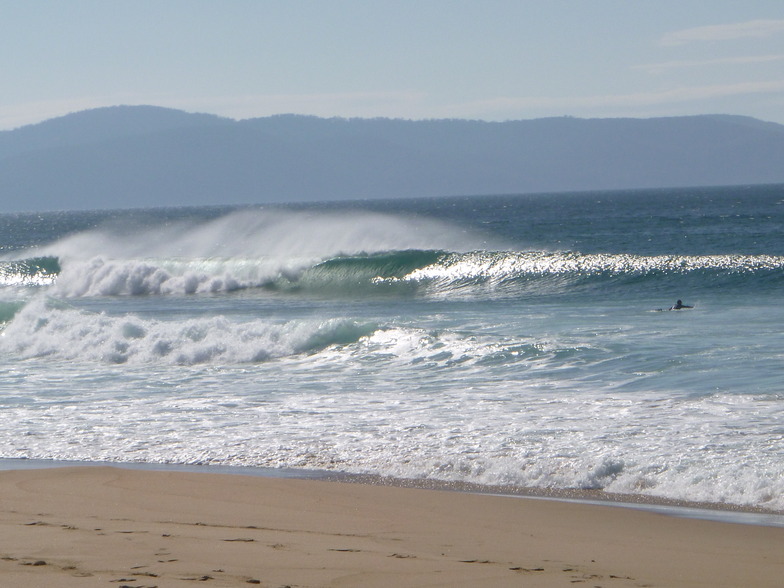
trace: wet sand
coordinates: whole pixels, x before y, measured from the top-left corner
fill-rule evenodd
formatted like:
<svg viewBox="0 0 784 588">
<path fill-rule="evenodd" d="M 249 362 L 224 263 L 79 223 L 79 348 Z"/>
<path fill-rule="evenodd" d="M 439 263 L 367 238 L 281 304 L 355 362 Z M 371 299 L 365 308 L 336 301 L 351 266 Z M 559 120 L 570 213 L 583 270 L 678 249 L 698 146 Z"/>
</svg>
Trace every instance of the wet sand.
<svg viewBox="0 0 784 588">
<path fill-rule="evenodd" d="M 335 587 L 490 586 L 715 587 L 780 586 L 784 571 L 784 528 L 688 519 L 617 507 L 533 499 L 327 481 L 94 467 L 0 471 L 0 584 L 5 587 L 131 586 L 135 588 L 194 586 Z"/>
</svg>

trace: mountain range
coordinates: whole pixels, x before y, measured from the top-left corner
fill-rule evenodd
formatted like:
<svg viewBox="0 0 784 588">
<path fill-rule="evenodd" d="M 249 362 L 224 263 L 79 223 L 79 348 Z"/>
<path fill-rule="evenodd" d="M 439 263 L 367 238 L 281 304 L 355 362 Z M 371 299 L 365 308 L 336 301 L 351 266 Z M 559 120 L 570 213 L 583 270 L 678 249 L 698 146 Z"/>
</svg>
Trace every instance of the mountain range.
<svg viewBox="0 0 784 588">
<path fill-rule="evenodd" d="M 153 106 L 119 106 L 83 111 L 0 133 L 0 212 L 254 203 L 628 189 L 720 185 L 784 183 L 784 125 L 728 114 L 642 119 L 582 119 L 567 117 L 499 122 L 448 119 L 428 120 L 322 118 L 298 115 L 282 115 L 238 121 L 207 114 L 195 114 Z"/>
</svg>

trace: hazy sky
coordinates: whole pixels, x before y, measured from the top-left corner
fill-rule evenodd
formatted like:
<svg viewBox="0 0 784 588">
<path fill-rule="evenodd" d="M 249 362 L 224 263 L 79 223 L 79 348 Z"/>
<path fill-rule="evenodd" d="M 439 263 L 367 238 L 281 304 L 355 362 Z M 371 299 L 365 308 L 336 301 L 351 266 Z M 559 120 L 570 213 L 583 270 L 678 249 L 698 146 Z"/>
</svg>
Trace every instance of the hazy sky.
<svg viewBox="0 0 784 588">
<path fill-rule="evenodd" d="M 121 104 L 150 104 L 240 118 L 289 113 L 352 117 L 522 119 L 566 115 L 582 117 L 643 117 L 711 113 L 742 114 L 784 124 L 784 0 L 773 0 L 257 0 L 0 0 L 0 129 L 8 129 L 87 108 Z"/>
</svg>

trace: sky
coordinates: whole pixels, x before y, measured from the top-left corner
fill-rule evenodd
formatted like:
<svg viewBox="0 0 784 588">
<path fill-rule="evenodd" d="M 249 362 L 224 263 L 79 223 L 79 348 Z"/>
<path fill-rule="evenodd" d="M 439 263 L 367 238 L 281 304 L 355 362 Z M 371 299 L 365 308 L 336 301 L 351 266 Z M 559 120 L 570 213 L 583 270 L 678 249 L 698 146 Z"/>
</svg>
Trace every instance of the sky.
<svg viewBox="0 0 784 588">
<path fill-rule="evenodd" d="M 700 114 L 738 114 L 784 124 L 784 0 L 767 0 L 303 0 L 0 0 L 0 131 L 87 109 L 122 104 L 150 104 L 241 119 L 289 113 L 334 117 L 453 118 L 499 121 L 559 116 L 640 118 Z"/>
</svg>

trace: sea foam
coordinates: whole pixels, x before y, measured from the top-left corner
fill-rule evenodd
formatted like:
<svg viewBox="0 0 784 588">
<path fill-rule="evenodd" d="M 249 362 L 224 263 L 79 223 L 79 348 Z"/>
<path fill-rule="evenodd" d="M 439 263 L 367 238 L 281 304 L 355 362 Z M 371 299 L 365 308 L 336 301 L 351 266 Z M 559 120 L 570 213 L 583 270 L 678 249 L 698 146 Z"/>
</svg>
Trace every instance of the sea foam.
<svg viewBox="0 0 784 588">
<path fill-rule="evenodd" d="M 1 333 L 0 348 L 21 358 L 50 358 L 62 360 L 96 361 L 106 363 L 143 363 L 156 362 L 185 365 L 204 363 L 251 363 L 301 353 L 313 352 L 335 344 L 354 341 L 373 332 L 376 326 L 345 319 L 309 320 L 281 322 L 258 320 L 246 322 L 233 322 L 221 316 L 174 321 L 145 319 L 131 315 L 118 317 L 66 307 L 38 298 L 19 311 Z"/>
</svg>

